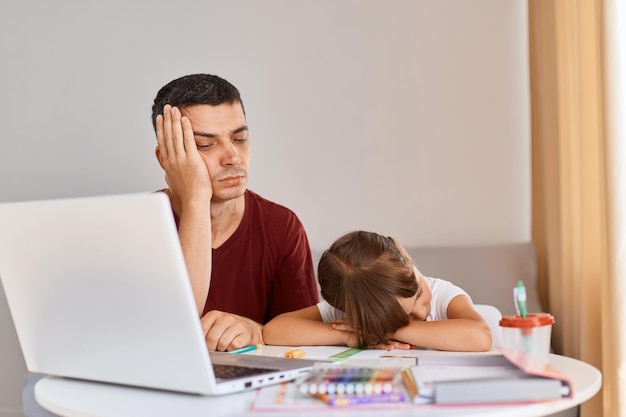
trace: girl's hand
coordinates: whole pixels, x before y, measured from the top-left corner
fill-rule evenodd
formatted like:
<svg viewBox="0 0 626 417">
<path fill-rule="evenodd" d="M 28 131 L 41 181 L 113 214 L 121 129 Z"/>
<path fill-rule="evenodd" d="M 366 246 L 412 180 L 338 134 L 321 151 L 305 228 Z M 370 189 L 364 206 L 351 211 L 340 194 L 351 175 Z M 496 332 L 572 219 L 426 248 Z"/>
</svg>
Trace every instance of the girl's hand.
<svg viewBox="0 0 626 417">
<path fill-rule="evenodd" d="M 358 347 L 358 340 L 356 334 L 351 326 L 346 323 L 344 319 L 339 319 L 331 322 L 332 328 L 335 331 L 339 331 L 342 335 L 342 339 L 347 346 L 354 348 Z"/>
<path fill-rule="evenodd" d="M 373 345 L 368 346 L 368 348 L 373 349 L 383 349 L 388 350 L 399 349 L 404 350 L 415 349 L 416 347 L 411 345 L 407 343 L 401 342 L 394 340 L 388 340 L 387 342 L 379 344 Z"/>
<path fill-rule="evenodd" d="M 342 319 L 332 321 L 333 330 L 339 331 L 344 333 L 345 344 L 350 347 L 358 347 L 357 342 L 357 338 L 353 328 Z M 416 347 L 406 343 L 391 339 L 389 339 L 383 343 L 374 342 L 366 347 L 372 349 L 384 349 L 386 350 L 399 349 L 408 350 Z"/>
</svg>

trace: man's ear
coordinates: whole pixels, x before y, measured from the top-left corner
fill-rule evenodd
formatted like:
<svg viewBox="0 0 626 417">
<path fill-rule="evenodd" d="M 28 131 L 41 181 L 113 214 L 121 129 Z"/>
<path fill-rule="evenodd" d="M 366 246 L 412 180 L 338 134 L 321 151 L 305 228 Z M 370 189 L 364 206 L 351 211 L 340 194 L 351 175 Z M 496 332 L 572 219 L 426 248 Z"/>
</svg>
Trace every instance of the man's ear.
<svg viewBox="0 0 626 417">
<path fill-rule="evenodd" d="M 159 146 L 157 144 L 157 146 L 155 149 L 155 155 L 158 162 L 161 167 L 161 168 L 165 170 L 163 163 L 161 159 L 161 155 Z"/>
</svg>

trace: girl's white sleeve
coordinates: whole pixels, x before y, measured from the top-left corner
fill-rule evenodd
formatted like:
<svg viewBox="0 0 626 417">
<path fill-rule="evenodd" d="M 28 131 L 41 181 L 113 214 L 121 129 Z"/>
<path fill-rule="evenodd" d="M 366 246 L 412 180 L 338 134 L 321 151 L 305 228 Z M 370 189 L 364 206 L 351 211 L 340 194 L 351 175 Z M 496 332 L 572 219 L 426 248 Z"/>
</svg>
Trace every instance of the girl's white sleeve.
<svg viewBox="0 0 626 417">
<path fill-rule="evenodd" d="M 455 285 L 449 281 L 437 278 L 426 277 L 432 293 L 431 308 L 431 312 L 427 320 L 430 321 L 447 319 L 447 309 L 449 304 L 452 299 L 459 295 L 465 295 L 469 296 L 463 289 Z"/>
<path fill-rule="evenodd" d="M 323 322 L 330 322 L 334 320 L 340 319 L 345 317 L 345 314 L 340 310 L 335 308 L 329 304 L 326 300 L 321 300 L 317 305 L 319 311 L 322 318 Z"/>
</svg>

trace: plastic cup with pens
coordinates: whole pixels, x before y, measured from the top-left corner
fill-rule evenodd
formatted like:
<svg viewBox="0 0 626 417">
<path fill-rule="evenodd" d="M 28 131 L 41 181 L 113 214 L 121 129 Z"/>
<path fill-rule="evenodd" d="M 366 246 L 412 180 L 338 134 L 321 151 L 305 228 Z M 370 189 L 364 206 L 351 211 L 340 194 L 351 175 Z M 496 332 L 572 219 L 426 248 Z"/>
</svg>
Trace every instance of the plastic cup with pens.
<svg viewBox="0 0 626 417">
<path fill-rule="evenodd" d="M 514 299 L 517 312 L 516 316 L 505 316 L 500 320 L 500 324 L 502 331 L 502 343 L 504 347 L 512 349 L 524 351 L 536 356 L 547 363 L 550 351 L 552 325 L 555 323 L 554 317 L 548 313 L 528 313 L 526 303 L 526 292 L 523 284 L 520 280 L 517 286 L 514 290 Z"/>
</svg>

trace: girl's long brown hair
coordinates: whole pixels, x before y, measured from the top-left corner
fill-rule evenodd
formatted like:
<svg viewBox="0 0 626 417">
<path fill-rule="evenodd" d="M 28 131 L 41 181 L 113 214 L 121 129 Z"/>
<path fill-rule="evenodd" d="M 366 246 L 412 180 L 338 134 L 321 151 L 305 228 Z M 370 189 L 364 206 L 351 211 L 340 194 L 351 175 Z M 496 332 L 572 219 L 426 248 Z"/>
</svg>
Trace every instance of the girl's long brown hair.
<svg viewBox="0 0 626 417">
<path fill-rule="evenodd" d="M 323 253 L 318 266 L 318 276 L 322 296 L 333 306 L 346 314 L 346 322 L 355 330 L 359 346 L 367 346 L 387 342 L 393 333 L 409 323 L 409 317 L 398 301 L 397 297 L 411 298 L 418 290 L 418 284 L 412 262 L 404 253 L 393 239 L 372 232 L 354 231 L 339 238 Z"/>
</svg>

